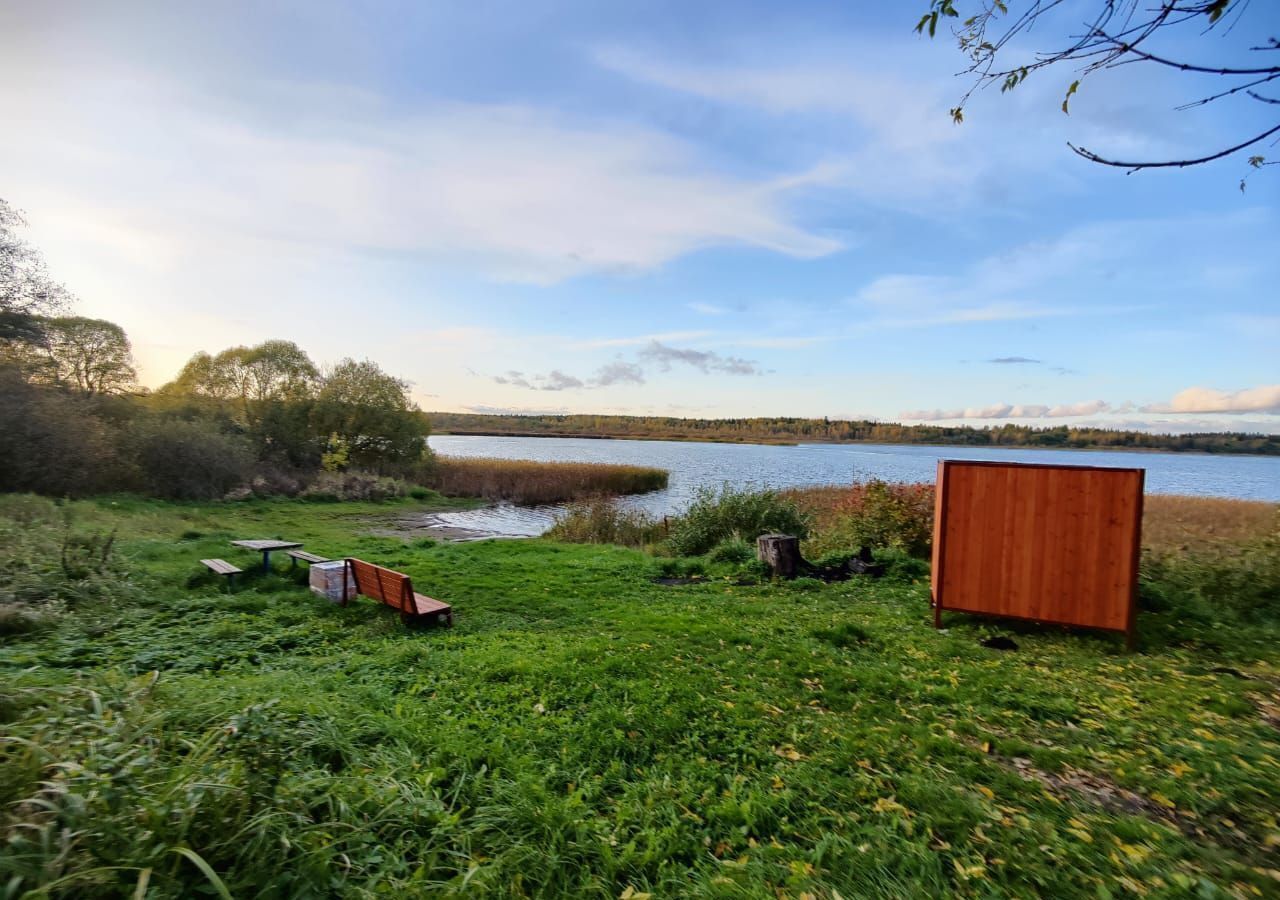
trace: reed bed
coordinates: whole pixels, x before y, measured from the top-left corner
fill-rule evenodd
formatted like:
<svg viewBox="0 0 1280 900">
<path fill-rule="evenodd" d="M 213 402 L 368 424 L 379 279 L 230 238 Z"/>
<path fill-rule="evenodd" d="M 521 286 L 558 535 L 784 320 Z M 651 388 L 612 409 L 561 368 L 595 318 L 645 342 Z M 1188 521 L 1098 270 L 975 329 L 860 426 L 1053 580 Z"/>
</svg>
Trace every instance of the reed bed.
<svg viewBox="0 0 1280 900">
<path fill-rule="evenodd" d="M 1195 549 L 1224 551 L 1262 539 L 1280 527 L 1280 504 L 1258 501 L 1171 495 L 1149 495 L 1144 498 L 1143 546 L 1155 552 L 1184 552 Z"/>
<path fill-rule="evenodd" d="M 595 497 L 642 493 L 665 488 L 670 474 L 662 469 L 639 466 L 576 462 L 549 462 L 484 458 L 438 456 L 426 485 L 448 496 L 466 496 L 531 505 L 558 503 Z"/>
<path fill-rule="evenodd" d="M 844 548 L 843 544 L 864 536 L 872 540 L 896 537 L 917 553 L 927 551 L 931 542 L 934 505 L 934 485 L 925 483 L 887 483 L 875 481 L 850 485 L 832 485 L 788 490 L 783 493 L 812 518 L 811 538 L 806 547 L 818 552 Z M 1227 555 L 1267 537 L 1280 527 L 1280 504 L 1224 498 L 1152 494 L 1144 498 L 1143 548 L 1161 554 L 1203 550 Z"/>
</svg>

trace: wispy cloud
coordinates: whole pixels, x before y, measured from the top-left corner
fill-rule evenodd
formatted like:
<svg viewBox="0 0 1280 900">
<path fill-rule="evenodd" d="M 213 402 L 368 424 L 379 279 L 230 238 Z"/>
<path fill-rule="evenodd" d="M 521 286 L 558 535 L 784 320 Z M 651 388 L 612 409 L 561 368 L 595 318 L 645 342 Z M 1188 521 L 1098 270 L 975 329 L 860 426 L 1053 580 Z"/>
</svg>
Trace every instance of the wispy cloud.
<svg viewBox="0 0 1280 900">
<path fill-rule="evenodd" d="M 687 330 L 659 333 L 594 339 L 578 342 L 575 346 L 590 348 L 598 348 L 636 346 L 643 346 L 655 341 L 662 342 L 697 340 L 711 336 L 715 333 L 707 330 Z"/>
<path fill-rule="evenodd" d="M 645 377 L 642 368 L 636 363 L 618 360 L 601 367 L 591 381 L 593 387 L 605 387 L 617 384 L 645 384 Z"/>
<path fill-rule="evenodd" d="M 1019 356 L 1010 356 L 1006 357 L 999 357 L 986 360 L 986 362 L 993 364 L 1007 365 L 1014 364 L 1023 364 L 1038 365 L 1042 364 L 1042 360 Z"/>
<path fill-rule="evenodd" d="M 732 311 L 729 308 L 709 303 L 701 302 L 693 302 L 688 304 L 688 308 L 697 313 L 709 316 L 721 316 L 726 315 Z"/>
<path fill-rule="evenodd" d="M 510 370 L 504 374 L 492 376 L 491 380 L 496 383 L 532 390 L 552 392 L 581 389 L 595 389 L 621 384 L 645 384 L 644 370 L 634 363 L 619 360 L 600 367 L 593 376 L 585 379 L 554 369 L 544 374 L 529 374 L 516 370 Z"/>
<path fill-rule="evenodd" d="M 642 363 L 652 364 L 663 372 L 671 371 L 674 365 L 687 366 L 707 375 L 718 374 L 737 376 L 751 376 L 765 374 L 757 362 L 739 357 L 722 355 L 714 351 L 670 346 L 657 340 L 652 340 L 638 353 L 635 361 L 619 358 L 598 368 L 591 377 L 582 378 L 554 369 L 544 374 L 529 374 L 514 369 L 490 378 L 498 384 L 540 391 L 556 391 L 603 388 L 618 385 L 641 385 L 646 383 L 646 372 Z"/>
<path fill-rule="evenodd" d="M 640 354 L 642 358 L 655 362 L 664 371 L 669 371 L 673 364 L 685 364 L 705 373 L 713 372 L 734 375 L 758 375 L 764 373 L 757 362 L 733 356 L 723 356 L 713 351 L 702 351 L 686 348 L 673 347 L 654 340 Z"/>
<path fill-rule="evenodd" d="M 1065 418 L 1092 415 L 1111 411 L 1113 406 L 1102 399 L 1071 404 L 1050 405 L 1036 404 L 1016 404 L 1000 403 L 982 407 L 972 407 L 960 409 L 936 409 L 903 411 L 899 416 L 905 420 L 937 421 L 965 419 L 975 420 L 1004 419 Z"/>
<path fill-rule="evenodd" d="M 565 407 L 542 407 L 538 408 L 526 407 L 498 406 L 482 405 L 472 405 L 462 407 L 467 412 L 484 415 L 565 415 L 569 412 Z"/>
<path fill-rule="evenodd" d="M 372 95 L 335 105 L 328 86 L 291 90 L 289 116 L 273 115 L 193 89 L 179 91 L 145 68 L 102 69 L 76 95 L 77 103 L 54 101 L 37 90 L 3 92 L 8 116 L 28 123 L 20 146 L 0 147 L 0 166 L 36 191 L 46 171 L 60 172 L 44 189 L 81 195 L 97 209 L 102 232 L 135 235 L 148 248 L 209 245 L 209 238 L 272 239 L 331 253 L 334 247 L 452 259 L 499 279 L 551 283 L 583 273 L 648 270 L 707 246 L 750 246 L 804 259 L 831 253 L 842 243 L 798 224 L 787 203 L 796 173 L 783 172 L 750 178 L 727 175 L 701 159 L 698 147 L 667 134 L 603 118 L 573 117 L 530 106 L 428 101 L 410 112 Z"/>
</svg>

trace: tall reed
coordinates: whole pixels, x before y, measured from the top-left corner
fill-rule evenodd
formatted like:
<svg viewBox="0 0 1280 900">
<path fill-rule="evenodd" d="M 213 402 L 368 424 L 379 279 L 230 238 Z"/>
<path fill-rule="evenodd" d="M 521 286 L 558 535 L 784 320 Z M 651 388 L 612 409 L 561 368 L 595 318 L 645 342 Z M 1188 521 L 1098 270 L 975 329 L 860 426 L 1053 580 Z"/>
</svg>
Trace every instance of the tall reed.
<svg viewBox="0 0 1280 900">
<path fill-rule="evenodd" d="M 527 505 L 556 503 L 603 495 L 617 495 L 641 493 L 666 488 L 668 481 L 668 471 L 640 466 L 577 462 L 548 462 L 483 458 L 438 456 L 426 479 L 426 485 L 446 495 L 480 497 L 490 500 L 502 500 Z"/>
</svg>

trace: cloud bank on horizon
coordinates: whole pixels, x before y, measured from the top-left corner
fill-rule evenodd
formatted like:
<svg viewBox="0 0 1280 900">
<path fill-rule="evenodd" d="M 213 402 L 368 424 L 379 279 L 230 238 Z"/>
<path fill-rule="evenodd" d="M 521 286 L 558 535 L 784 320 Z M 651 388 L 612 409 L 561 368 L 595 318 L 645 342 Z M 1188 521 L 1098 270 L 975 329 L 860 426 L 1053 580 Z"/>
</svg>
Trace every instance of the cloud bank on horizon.
<svg viewBox="0 0 1280 900">
<path fill-rule="evenodd" d="M 1227 139 L 1247 125 L 1233 106 L 1172 112 L 1184 98 L 1162 73 L 1102 73 L 1063 117 L 1053 76 L 1032 79 L 1013 95 L 978 97 L 959 128 L 945 114 L 962 89 L 951 47 L 918 39 L 901 10 L 829 2 L 787 9 L 768 4 L 601 6 L 573 0 L 508 9 L 409 6 L 352 12 L 335 2 L 290 9 L 245 5 L 51 3 L 0 7 L 0 97 L 10 129 L 0 148 L 0 196 L 29 213 L 32 240 L 82 300 L 82 312 L 120 322 L 132 336 L 148 384 L 165 382 L 193 352 L 287 336 L 322 360 L 364 355 L 412 381 L 428 408 L 546 411 L 527 399 L 552 393 L 563 411 L 718 416 L 797 415 L 985 423 L 1006 421 L 1280 432 L 1276 232 L 1280 179 L 1260 174 L 1241 195 L 1237 160 L 1180 172 L 1117 173 L 1075 159 L 1064 141 L 1130 154 L 1181 155 Z"/>
</svg>

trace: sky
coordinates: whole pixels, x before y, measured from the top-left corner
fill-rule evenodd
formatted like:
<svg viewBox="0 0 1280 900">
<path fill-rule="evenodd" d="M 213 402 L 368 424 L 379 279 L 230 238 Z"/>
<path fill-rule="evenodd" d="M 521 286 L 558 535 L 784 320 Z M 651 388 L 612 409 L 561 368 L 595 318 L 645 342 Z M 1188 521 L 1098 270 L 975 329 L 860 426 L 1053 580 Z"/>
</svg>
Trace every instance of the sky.
<svg viewBox="0 0 1280 900">
<path fill-rule="evenodd" d="M 1196 168 L 1125 173 L 1076 158 L 1066 141 L 1124 158 L 1200 156 L 1266 129 L 1265 106 L 1237 97 L 1183 112 L 1173 108 L 1218 86 L 1168 70 L 1133 65 L 1086 79 L 1065 116 L 1060 107 L 1072 71 L 1039 72 L 1012 93 L 978 92 L 959 126 L 947 115 L 969 85 L 953 41 L 912 32 L 927 2 L 726 2 L 206 3 L 0 3 L 0 196 L 28 214 L 27 236 L 79 299 L 78 313 L 118 321 L 130 334 L 144 385 L 164 384 L 192 354 L 284 337 L 322 363 L 366 357 L 407 380 L 424 410 L 701 416 L 821 416 L 954 424 L 1096 425 L 1164 431 L 1280 431 L 1280 172 L 1250 172 L 1242 156 Z M 1259 62 L 1244 49 L 1280 32 L 1280 4 L 1254 2 L 1235 28 L 1173 37 L 1163 47 L 1199 62 Z M 1041 50 L 1097 3 L 1080 0 L 1016 49 Z"/>
</svg>

